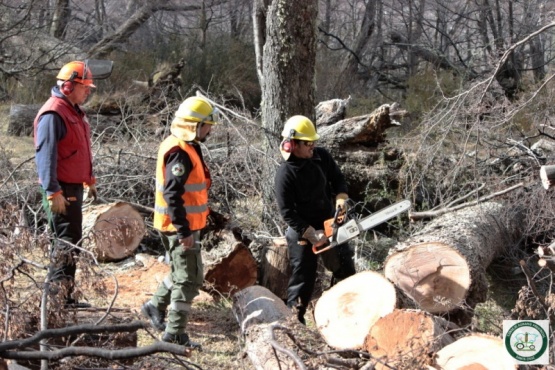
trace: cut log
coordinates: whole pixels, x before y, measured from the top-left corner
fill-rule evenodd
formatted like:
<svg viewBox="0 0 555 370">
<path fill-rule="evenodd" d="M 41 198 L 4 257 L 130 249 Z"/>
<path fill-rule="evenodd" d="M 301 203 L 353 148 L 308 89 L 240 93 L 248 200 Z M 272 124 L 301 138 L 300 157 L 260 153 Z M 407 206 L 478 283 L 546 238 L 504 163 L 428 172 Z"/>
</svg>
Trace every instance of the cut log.
<svg viewBox="0 0 555 370">
<path fill-rule="evenodd" d="M 374 324 L 365 340 L 364 347 L 373 357 L 380 361 L 376 364 L 376 369 L 389 369 L 391 365 L 396 368 L 402 368 L 408 363 L 421 365 L 432 365 L 432 354 L 456 340 L 448 332 L 449 330 L 456 329 L 455 325 L 442 318 L 436 317 L 424 311 L 396 309 L 391 313 L 381 318 Z"/>
<path fill-rule="evenodd" d="M 513 361 L 508 354 L 502 339 L 484 334 L 474 334 L 459 339 L 453 343 L 446 346 L 437 352 L 435 360 L 435 367 L 441 370 L 458 370 L 463 369 L 467 370 L 492 369 L 492 364 L 495 364 L 495 370 L 513 370 L 517 368 Z"/>
<path fill-rule="evenodd" d="M 500 256 L 507 247 L 516 244 L 521 234 L 522 216 L 519 212 L 511 212 L 501 204 L 489 202 L 444 215 L 429 223 L 419 232 L 404 242 L 397 244 L 385 261 L 384 270 L 385 276 L 406 294 L 419 308 L 432 313 L 446 313 L 461 307 L 465 304 L 473 308 L 478 303 L 485 301 L 487 293 L 487 284 L 485 271 L 494 258 Z"/>
<path fill-rule="evenodd" d="M 116 261 L 132 255 L 139 245 L 146 232 L 145 223 L 140 213 L 129 204 L 124 202 L 118 202 L 109 204 L 97 205 L 91 205 L 86 208 L 83 215 L 84 247 L 94 252 L 98 260 L 104 262 Z"/>
<path fill-rule="evenodd" d="M 266 246 L 263 250 L 261 257 L 261 285 L 267 288 L 278 297 L 282 299 L 286 299 L 288 282 L 290 275 L 290 267 L 288 257 L 288 250 L 285 238 L 275 238 L 272 245 Z"/>
<path fill-rule="evenodd" d="M 316 326 L 328 344 L 336 349 L 358 349 L 363 347 L 365 339 L 374 323 L 380 318 L 392 312 L 396 304 L 396 294 L 394 286 L 379 273 L 371 271 L 361 272 L 341 281 L 325 292 L 317 302 L 314 311 Z"/>
<path fill-rule="evenodd" d="M 231 253 L 216 263 L 208 267 L 204 277 L 205 285 L 205 289 L 210 292 L 231 296 L 238 291 L 255 284 L 257 280 L 257 273 L 258 267 L 257 263 L 249 249 L 242 242 L 236 242 L 233 246 Z"/>
<path fill-rule="evenodd" d="M 555 165 L 544 165 L 546 166 L 541 166 L 540 171 L 540 177 L 542 181 L 543 186 L 546 190 L 552 187 L 555 183 Z"/>
</svg>

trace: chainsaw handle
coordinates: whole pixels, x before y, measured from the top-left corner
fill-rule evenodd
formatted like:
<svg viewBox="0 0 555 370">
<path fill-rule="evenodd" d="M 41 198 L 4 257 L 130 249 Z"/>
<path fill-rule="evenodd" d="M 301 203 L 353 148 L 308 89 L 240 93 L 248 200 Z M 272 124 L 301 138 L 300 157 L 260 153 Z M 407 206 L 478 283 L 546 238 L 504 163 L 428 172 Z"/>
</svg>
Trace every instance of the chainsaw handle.
<svg viewBox="0 0 555 370">
<path fill-rule="evenodd" d="M 336 246 L 336 243 L 334 242 L 328 242 L 323 245 L 318 247 L 317 247 L 313 245 L 312 248 L 313 253 L 315 254 L 319 254 L 324 252 Z"/>
</svg>

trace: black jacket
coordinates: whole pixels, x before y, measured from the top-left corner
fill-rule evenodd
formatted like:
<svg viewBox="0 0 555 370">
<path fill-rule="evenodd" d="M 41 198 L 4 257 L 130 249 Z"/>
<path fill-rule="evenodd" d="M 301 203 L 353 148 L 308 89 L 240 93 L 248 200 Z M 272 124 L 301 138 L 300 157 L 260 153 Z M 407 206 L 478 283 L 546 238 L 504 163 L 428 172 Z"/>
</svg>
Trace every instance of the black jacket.
<svg viewBox="0 0 555 370">
<path fill-rule="evenodd" d="M 325 148 L 315 147 L 313 158 L 309 159 L 301 159 L 291 155 L 289 159 L 281 164 L 276 173 L 275 184 L 276 197 L 280 212 L 285 222 L 301 236 L 310 225 L 317 230 L 323 229 L 323 222 L 327 219 L 333 217 L 334 211 L 335 195 L 348 192 L 347 185 L 345 179 L 338 166 Z"/>
</svg>

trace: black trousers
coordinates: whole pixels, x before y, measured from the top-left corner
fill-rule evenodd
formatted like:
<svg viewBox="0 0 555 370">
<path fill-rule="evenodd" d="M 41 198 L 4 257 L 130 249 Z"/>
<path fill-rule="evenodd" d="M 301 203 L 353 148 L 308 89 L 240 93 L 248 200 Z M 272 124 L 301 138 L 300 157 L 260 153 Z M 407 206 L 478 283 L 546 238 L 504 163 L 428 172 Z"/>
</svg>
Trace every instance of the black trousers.
<svg viewBox="0 0 555 370">
<path fill-rule="evenodd" d="M 354 262 L 354 254 L 351 248 L 347 243 L 343 244 L 317 255 L 313 253 L 311 244 L 301 245 L 298 243 L 300 238 L 299 234 L 291 228 L 287 228 L 286 235 L 291 271 L 291 275 L 288 283 L 287 296 L 287 305 L 291 307 L 295 306 L 305 311 L 312 296 L 316 280 L 318 256 L 321 256 L 324 265 L 333 275 L 334 281 L 340 281 L 356 273 Z"/>
<path fill-rule="evenodd" d="M 52 247 L 53 258 L 56 262 L 56 266 L 53 273 L 51 281 L 66 281 L 70 283 L 70 290 L 72 290 L 73 282 L 76 270 L 76 260 L 80 251 L 67 243 L 80 246 L 82 237 L 82 224 L 83 216 L 82 212 L 83 196 L 83 184 L 76 184 L 60 183 L 64 197 L 69 201 L 69 206 L 66 206 L 66 214 L 55 214 L 51 213 L 50 228 L 55 238 Z M 71 291 L 67 293 L 71 294 Z"/>
</svg>

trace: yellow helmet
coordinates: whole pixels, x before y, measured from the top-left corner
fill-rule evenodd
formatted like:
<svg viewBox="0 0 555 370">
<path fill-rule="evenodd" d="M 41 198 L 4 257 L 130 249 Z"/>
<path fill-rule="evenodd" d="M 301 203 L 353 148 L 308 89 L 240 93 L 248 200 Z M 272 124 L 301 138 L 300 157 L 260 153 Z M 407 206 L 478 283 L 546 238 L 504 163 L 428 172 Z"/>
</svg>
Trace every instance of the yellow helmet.
<svg viewBox="0 0 555 370">
<path fill-rule="evenodd" d="M 190 97 L 184 100 L 180 105 L 178 109 L 175 114 L 175 117 L 181 119 L 196 122 L 201 122 L 209 124 L 217 124 L 216 119 L 217 109 L 212 107 L 212 105 L 204 98 L 194 96 L 196 97 Z"/>
<path fill-rule="evenodd" d="M 317 141 L 320 137 L 316 131 L 315 126 L 311 120 L 304 116 L 300 115 L 296 115 L 289 118 L 286 122 L 283 130 L 281 135 L 287 139 L 291 139 L 307 141 Z"/>
<path fill-rule="evenodd" d="M 58 80 L 76 82 L 93 88 L 97 87 L 93 83 L 93 76 L 90 69 L 84 62 L 80 61 L 72 61 L 72 62 L 65 64 L 61 69 L 56 77 Z"/>
</svg>

